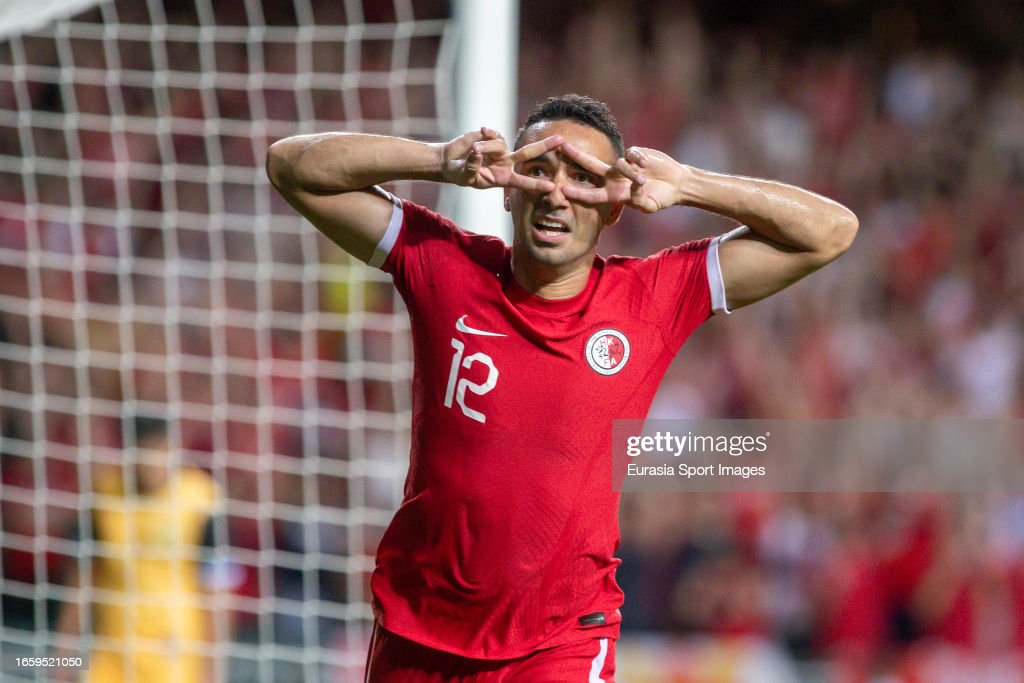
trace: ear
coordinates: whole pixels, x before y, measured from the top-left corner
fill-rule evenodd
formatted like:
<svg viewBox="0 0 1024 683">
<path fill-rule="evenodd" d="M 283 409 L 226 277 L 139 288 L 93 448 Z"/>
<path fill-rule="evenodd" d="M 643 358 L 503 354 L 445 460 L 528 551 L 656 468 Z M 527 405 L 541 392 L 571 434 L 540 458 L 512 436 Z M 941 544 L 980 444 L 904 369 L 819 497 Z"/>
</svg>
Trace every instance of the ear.
<svg viewBox="0 0 1024 683">
<path fill-rule="evenodd" d="M 511 212 L 510 188 L 506 186 L 503 188 L 503 192 L 504 198 L 503 205 L 506 212 Z"/>
<path fill-rule="evenodd" d="M 609 227 L 617 222 L 619 219 L 625 206 L 625 203 L 616 203 L 611 206 L 607 219 L 605 221 L 605 227 Z"/>
</svg>

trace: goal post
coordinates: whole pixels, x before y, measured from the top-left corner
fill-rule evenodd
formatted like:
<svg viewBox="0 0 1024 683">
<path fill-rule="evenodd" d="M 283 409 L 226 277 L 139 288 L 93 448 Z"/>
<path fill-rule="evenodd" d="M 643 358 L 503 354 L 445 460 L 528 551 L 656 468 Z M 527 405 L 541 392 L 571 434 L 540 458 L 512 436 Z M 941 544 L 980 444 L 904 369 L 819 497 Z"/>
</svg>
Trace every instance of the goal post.
<svg viewBox="0 0 1024 683">
<path fill-rule="evenodd" d="M 454 7 L 459 29 L 459 43 L 455 83 L 455 136 L 486 125 L 503 133 L 511 146 L 516 129 L 517 77 L 519 30 L 519 0 L 456 0 Z M 503 208 L 502 191 L 498 189 L 482 191 L 453 187 L 446 190 L 453 194 L 455 223 L 477 232 L 496 236 L 511 244 L 511 221 Z"/>
<path fill-rule="evenodd" d="M 453 17 L 444 3 L 431 0 L 312 0 L 37 2 L 9 0 L 0 4 L 0 525 L 3 664 L 11 653 L 43 656 L 62 644 L 88 651 L 111 641 L 109 634 L 89 633 L 88 602 L 111 597 L 96 581 L 96 558 L 118 556 L 107 540 L 91 537 L 92 511 L 110 502 L 112 493 L 99 485 L 113 478 L 125 483 L 146 451 L 127 426 L 139 415 L 166 419 L 173 472 L 193 466 L 211 474 L 221 487 L 212 527 L 211 596 L 215 639 L 199 648 L 214 661 L 221 681 L 360 680 L 371 613 L 369 583 L 377 543 L 400 500 L 408 458 L 412 361 L 407 316 L 388 276 L 346 257 L 287 206 L 268 183 L 262 164 L 269 143 L 292 134 L 344 129 L 440 141 L 485 122 L 513 134 L 516 1 L 459 3 Z M 500 51 L 509 62 L 484 76 L 456 66 L 456 54 L 480 36 L 458 26 L 492 3 L 507 19 Z M 57 636 L 55 613 L 78 597 L 61 579 L 70 566 L 84 579 L 77 614 L 84 626 L 81 637 Z M 443 209 L 440 187 L 427 183 L 401 183 L 398 194 Z M 461 78 L 478 79 L 487 92 L 466 93 L 455 87 Z M 4 669 L 2 680 L 31 680 L 33 674 Z M 495 218 L 465 218 L 468 227 L 498 224 Z M 495 54 L 493 15 L 488 12 L 490 55 Z M 506 223 L 499 196 L 491 208 Z"/>
</svg>

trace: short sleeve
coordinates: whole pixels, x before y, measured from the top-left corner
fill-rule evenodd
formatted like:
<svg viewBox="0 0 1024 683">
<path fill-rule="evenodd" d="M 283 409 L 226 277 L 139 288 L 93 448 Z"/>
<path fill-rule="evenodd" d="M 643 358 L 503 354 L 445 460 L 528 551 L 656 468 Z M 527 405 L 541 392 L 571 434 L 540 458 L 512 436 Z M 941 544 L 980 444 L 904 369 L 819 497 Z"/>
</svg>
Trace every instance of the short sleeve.
<svg viewBox="0 0 1024 683">
<path fill-rule="evenodd" d="M 713 314 L 730 314 L 719 257 L 720 243 L 747 233 L 749 228 L 742 226 L 720 236 L 693 241 L 669 248 L 639 261 L 638 270 L 652 296 L 650 304 L 655 316 L 664 329 L 667 342 L 676 349 L 703 322 Z"/>
<path fill-rule="evenodd" d="M 421 285 L 435 285 L 435 279 L 444 278 L 457 264 L 469 259 L 495 269 L 500 262 L 504 249 L 503 243 L 495 238 L 467 233 L 448 219 L 427 208 L 410 201 L 398 199 L 382 190 L 378 190 L 392 201 L 394 208 L 389 226 L 368 263 L 392 275 L 396 286 L 403 293 L 414 290 Z"/>
<path fill-rule="evenodd" d="M 678 349 L 689 335 L 712 314 L 712 298 L 709 283 L 709 249 L 713 240 L 709 238 L 693 241 L 668 248 L 639 261 L 637 272 L 644 281 L 651 298 L 648 305 L 653 317 L 662 328 L 667 343 L 674 349 Z"/>
<path fill-rule="evenodd" d="M 373 186 L 373 191 L 391 202 L 393 207 L 391 217 L 385 233 L 377 245 L 371 257 L 367 263 L 372 267 L 378 268 L 382 267 L 394 246 L 402 227 L 404 214 L 402 202 L 399 198 L 377 186 Z"/>
<path fill-rule="evenodd" d="M 707 252 L 706 264 L 713 314 L 730 314 L 726 295 L 724 282 L 721 270 L 719 255 L 719 247 L 720 243 L 747 233 L 750 229 L 745 226 L 741 226 L 729 232 L 712 239 Z"/>
</svg>

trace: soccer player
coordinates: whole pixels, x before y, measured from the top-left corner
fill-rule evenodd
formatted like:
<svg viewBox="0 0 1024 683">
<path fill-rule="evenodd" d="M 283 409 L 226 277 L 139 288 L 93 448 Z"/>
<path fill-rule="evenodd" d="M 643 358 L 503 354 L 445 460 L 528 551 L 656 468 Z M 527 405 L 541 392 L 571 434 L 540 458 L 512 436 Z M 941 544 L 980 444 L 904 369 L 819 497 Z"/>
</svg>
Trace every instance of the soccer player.
<svg viewBox="0 0 1024 683">
<path fill-rule="evenodd" d="M 615 581 L 618 495 L 613 492 L 610 453 L 612 419 L 644 417 L 664 372 L 685 340 L 705 318 L 766 298 L 835 259 L 850 246 L 858 225 L 853 213 L 827 198 L 777 182 L 716 174 L 687 166 L 654 149 L 625 148 L 614 118 L 604 104 L 583 96 L 569 95 L 544 101 L 529 114 L 510 151 L 499 132 L 484 127 L 441 145 L 363 134 L 330 133 L 289 138 L 273 144 L 268 155 L 268 177 L 290 203 L 342 249 L 391 275 L 409 310 L 414 344 L 412 449 L 404 499 L 379 546 L 372 586 L 376 623 L 368 661 L 368 681 L 612 681 L 622 595 Z M 597 256 L 598 237 L 628 206 L 649 213 L 680 203 L 734 218 L 745 226 L 718 238 L 687 242 L 642 259 Z M 379 184 L 404 179 L 429 180 L 479 188 L 502 187 L 515 230 L 511 247 L 492 237 L 469 234 L 434 212 L 381 190 Z"/>
<path fill-rule="evenodd" d="M 203 547 L 212 547 L 212 518 L 220 496 L 218 484 L 203 470 L 190 466 L 172 467 L 172 449 L 168 441 L 166 421 L 155 417 L 134 418 L 133 436 L 140 457 L 126 472 L 99 476 L 96 481 L 97 502 L 87 528 L 74 530 L 77 540 L 91 539 L 97 546 L 90 570 L 80 576 L 76 562 L 69 567 L 65 582 L 78 594 L 92 594 L 91 610 L 95 649 L 85 658 L 87 669 L 81 679 L 72 671 L 60 671 L 59 680 L 82 680 L 88 683 L 116 683 L 139 680 L 148 683 L 203 683 L 213 680 L 213 666 L 209 653 L 213 630 L 209 592 L 215 588 L 211 561 L 203 558 Z M 85 625 L 80 622 L 78 599 L 62 604 L 56 628 L 59 634 L 79 637 Z"/>
</svg>

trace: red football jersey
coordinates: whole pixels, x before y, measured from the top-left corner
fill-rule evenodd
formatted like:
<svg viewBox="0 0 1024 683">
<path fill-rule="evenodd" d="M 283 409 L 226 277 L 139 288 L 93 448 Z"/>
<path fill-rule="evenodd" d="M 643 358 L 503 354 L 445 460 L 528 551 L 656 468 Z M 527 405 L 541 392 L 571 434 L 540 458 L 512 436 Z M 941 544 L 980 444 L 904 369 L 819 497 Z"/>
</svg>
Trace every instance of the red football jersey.
<svg viewBox="0 0 1024 683">
<path fill-rule="evenodd" d="M 688 335 L 713 312 L 712 298 L 724 302 L 715 241 L 705 239 L 670 248 L 648 258 L 597 257 L 585 290 L 570 299 L 546 300 L 526 292 L 511 275 L 511 250 L 496 238 L 466 233 L 446 219 L 414 203 L 398 201 L 388 229 L 370 262 L 390 273 L 409 310 L 414 346 L 412 445 L 404 499 L 379 546 L 372 582 L 375 610 L 384 628 L 423 645 L 469 657 L 495 659 L 519 657 L 539 649 L 588 638 L 617 637 L 623 594 L 615 582 L 618 496 L 612 488 L 611 439 L 613 418 L 644 418 L 667 367 Z M 601 611 L 604 624 L 581 624 L 580 617 Z"/>
</svg>

